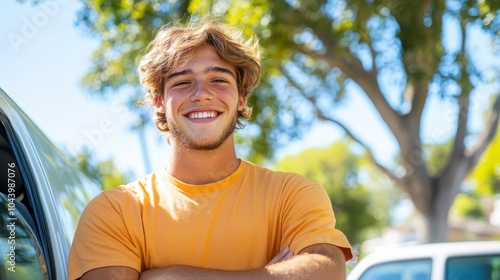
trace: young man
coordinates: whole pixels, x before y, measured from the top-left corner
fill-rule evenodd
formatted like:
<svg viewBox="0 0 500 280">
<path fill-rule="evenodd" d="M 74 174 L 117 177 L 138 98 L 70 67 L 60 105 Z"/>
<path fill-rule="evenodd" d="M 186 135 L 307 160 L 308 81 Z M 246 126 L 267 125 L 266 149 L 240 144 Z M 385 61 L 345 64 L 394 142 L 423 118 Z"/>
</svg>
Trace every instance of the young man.
<svg viewBox="0 0 500 280">
<path fill-rule="evenodd" d="M 81 217 L 70 254 L 69 279 L 326 279 L 345 279 L 345 261 L 352 257 L 350 245 L 344 235 L 335 228 L 335 217 L 328 197 L 322 186 L 295 174 L 274 172 L 239 159 L 236 155 L 233 136 L 234 129 L 250 116 L 251 110 L 246 104 L 249 95 L 260 79 L 261 68 L 258 47 L 255 40 L 243 40 L 237 31 L 217 21 L 210 20 L 185 27 L 166 27 L 161 29 L 151 44 L 139 67 L 141 82 L 146 89 L 146 101 L 153 105 L 155 122 L 160 131 L 165 133 L 172 148 L 172 154 L 166 167 L 133 183 L 103 192 L 89 203 Z"/>
</svg>

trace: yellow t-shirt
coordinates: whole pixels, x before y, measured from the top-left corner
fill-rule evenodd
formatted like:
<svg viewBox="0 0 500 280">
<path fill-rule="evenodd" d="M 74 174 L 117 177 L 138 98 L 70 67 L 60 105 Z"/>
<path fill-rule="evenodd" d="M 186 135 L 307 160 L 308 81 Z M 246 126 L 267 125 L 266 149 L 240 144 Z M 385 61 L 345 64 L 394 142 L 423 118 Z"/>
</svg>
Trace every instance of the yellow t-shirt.
<svg viewBox="0 0 500 280">
<path fill-rule="evenodd" d="M 335 218 L 329 198 L 321 186 L 296 174 L 276 172 L 257 166 L 242 160 L 240 165 L 234 173 L 219 181 L 204 185 L 190 185 L 179 181 L 163 170 L 151 174 L 136 182 L 103 192 L 91 201 L 82 214 L 71 249 L 69 263 L 69 279 L 75 279 L 92 269 L 109 266 L 127 266 L 141 272 L 146 270 L 174 265 L 182 265 L 227 270 L 244 270 L 263 267 L 276 255 L 288 245 L 294 254 L 312 244 L 327 243 L 341 247 L 347 260 L 352 257 L 351 248 L 344 234 L 335 228 Z"/>
</svg>

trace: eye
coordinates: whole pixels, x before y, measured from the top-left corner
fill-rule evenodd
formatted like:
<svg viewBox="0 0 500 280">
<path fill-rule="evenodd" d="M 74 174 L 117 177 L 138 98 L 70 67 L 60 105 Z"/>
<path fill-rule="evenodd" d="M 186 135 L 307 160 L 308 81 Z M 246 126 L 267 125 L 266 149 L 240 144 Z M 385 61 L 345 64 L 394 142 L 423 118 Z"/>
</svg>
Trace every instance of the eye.
<svg viewBox="0 0 500 280">
<path fill-rule="evenodd" d="M 212 81 L 212 82 L 217 83 L 227 83 L 227 81 L 223 79 L 217 78 L 213 80 Z"/>
<path fill-rule="evenodd" d="M 180 82 L 176 82 L 171 86 L 174 87 L 186 85 L 188 85 L 191 83 L 188 81 L 178 81 Z"/>
</svg>

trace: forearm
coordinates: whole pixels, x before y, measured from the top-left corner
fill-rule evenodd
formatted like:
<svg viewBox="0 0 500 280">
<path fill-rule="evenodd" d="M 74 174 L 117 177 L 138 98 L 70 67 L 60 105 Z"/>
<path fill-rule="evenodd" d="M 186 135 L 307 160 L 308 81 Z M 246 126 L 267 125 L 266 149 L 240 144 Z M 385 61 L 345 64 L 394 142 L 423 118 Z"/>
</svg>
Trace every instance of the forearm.
<svg viewBox="0 0 500 280">
<path fill-rule="evenodd" d="M 300 254 L 289 260 L 272 265 L 265 268 L 268 274 L 266 279 L 316 279 L 320 280 L 324 279 L 335 280 L 340 279 L 345 280 L 346 276 L 345 267 L 345 260 L 338 261 L 334 260 L 329 257 L 319 254 Z M 251 279 L 258 279 L 256 278 L 248 278 Z"/>
<path fill-rule="evenodd" d="M 146 271 L 141 274 L 140 279 L 180 279 L 211 279 L 215 280 L 234 279 L 248 280 L 253 279 L 317 279 L 345 279 L 345 262 L 337 262 L 328 257 L 318 254 L 305 254 L 303 255 L 298 255 L 289 260 L 270 265 L 263 268 L 243 271 L 228 271 L 207 269 L 185 266 L 174 266 Z"/>
<path fill-rule="evenodd" d="M 261 269 L 244 271 L 229 271 L 209 269 L 187 266 L 172 266 L 168 267 L 150 270 L 141 273 L 140 280 L 166 280 L 175 279 L 179 280 L 190 279 L 211 279 L 215 280 L 220 279 L 266 279 L 262 277 L 265 275 L 265 268 Z"/>
</svg>

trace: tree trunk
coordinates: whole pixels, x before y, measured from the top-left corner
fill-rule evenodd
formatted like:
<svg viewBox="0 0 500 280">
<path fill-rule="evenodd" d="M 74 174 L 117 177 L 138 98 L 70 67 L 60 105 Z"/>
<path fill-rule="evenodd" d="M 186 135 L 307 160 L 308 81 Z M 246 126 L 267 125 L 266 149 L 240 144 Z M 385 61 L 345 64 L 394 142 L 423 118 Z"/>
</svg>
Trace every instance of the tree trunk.
<svg viewBox="0 0 500 280">
<path fill-rule="evenodd" d="M 427 211 L 424 213 L 417 209 L 418 216 L 417 214 L 417 227 L 416 231 L 417 235 L 417 239 L 419 243 L 429 243 L 444 242 L 448 241 L 448 220 L 449 206 L 448 209 L 437 209 L 433 211 Z M 437 199 L 434 203 L 430 204 L 434 208 L 440 208 L 439 200 L 438 202 Z"/>
<path fill-rule="evenodd" d="M 448 219 L 449 211 L 453 203 L 456 196 L 460 191 L 460 186 L 468 171 L 458 167 L 465 165 L 462 164 L 455 168 L 456 173 L 445 173 L 438 177 L 430 178 L 427 180 L 419 180 L 416 178 L 411 178 L 414 183 L 410 186 L 406 186 L 410 189 L 409 196 L 419 195 L 421 199 L 422 194 L 413 192 L 416 190 L 428 190 L 423 192 L 430 194 L 427 200 L 417 199 L 412 198 L 417 212 L 417 239 L 419 243 L 429 243 L 444 242 L 448 241 Z M 422 184 L 422 182 L 429 182 L 429 184 Z"/>
</svg>

